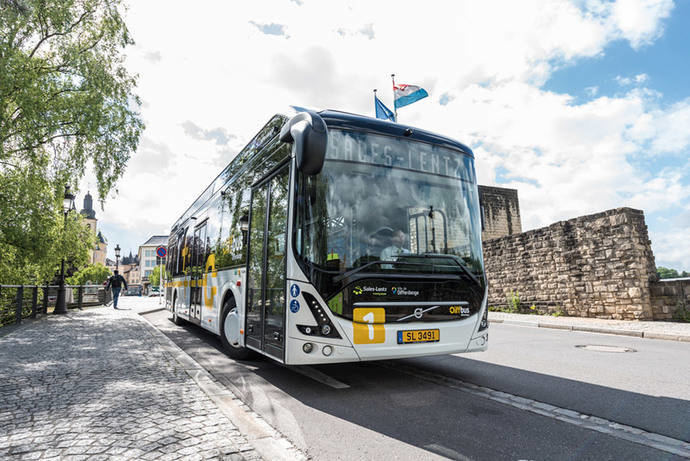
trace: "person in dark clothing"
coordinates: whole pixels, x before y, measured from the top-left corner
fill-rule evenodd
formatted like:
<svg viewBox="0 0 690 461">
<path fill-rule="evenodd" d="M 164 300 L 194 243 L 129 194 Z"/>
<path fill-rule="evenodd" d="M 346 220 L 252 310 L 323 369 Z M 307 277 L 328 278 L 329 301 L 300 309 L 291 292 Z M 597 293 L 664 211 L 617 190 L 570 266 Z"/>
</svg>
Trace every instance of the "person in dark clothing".
<svg viewBox="0 0 690 461">
<path fill-rule="evenodd" d="M 109 278 L 107 283 L 106 290 L 111 289 L 112 291 L 114 308 L 117 309 L 119 295 L 123 284 L 125 289 L 127 289 L 127 285 L 126 281 L 122 275 L 120 275 L 118 270 L 114 270 L 114 275 Z"/>
</svg>

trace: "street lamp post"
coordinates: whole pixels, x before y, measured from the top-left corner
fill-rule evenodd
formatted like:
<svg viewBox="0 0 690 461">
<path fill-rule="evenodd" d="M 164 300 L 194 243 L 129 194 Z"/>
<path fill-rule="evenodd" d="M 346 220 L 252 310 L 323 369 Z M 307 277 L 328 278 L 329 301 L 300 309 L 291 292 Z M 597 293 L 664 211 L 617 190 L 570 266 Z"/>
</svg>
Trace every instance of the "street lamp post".
<svg viewBox="0 0 690 461">
<path fill-rule="evenodd" d="M 60 279 L 56 302 L 56 306 L 53 312 L 55 314 L 66 314 L 67 312 L 65 296 L 65 259 L 64 255 L 61 261 L 61 268 Z M 63 201 L 63 207 L 64 221 L 63 228 L 66 229 L 67 219 L 69 212 L 73 209 L 75 196 L 70 192 L 70 187 L 65 185 L 65 191 Z"/>
<path fill-rule="evenodd" d="M 117 244 L 114 250 L 115 250 L 116 262 L 116 269 L 114 270 L 118 270 L 119 268 L 119 262 L 121 247 L 120 249 L 119 244 Z"/>
</svg>

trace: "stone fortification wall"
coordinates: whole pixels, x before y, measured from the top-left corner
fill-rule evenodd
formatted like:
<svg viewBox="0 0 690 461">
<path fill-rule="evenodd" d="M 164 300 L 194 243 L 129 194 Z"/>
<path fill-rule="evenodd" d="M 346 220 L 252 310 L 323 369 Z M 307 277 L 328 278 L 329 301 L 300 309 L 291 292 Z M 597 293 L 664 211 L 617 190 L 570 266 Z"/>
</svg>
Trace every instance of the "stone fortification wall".
<svg viewBox="0 0 690 461">
<path fill-rule="evenodd" d="M 482 210 L 482 220 L 483 224 L 482 239 L 483 241 L 520 233 L 522 232 L 519 204 L 518 197 L 518 193 L 516 189 L 503 188 L 478 185 L 480 206 Z"/>
<path fill-rule="evenodd" d="M 532 306 L 541 311 L 551 313 L 559 311 L 566 315 L 586 317 L 650 320 L 654 318 L 650 290 L 650 281 L 656 280 L 655 265 L 643 212 L 628 208 L 620 208 L 556 223 L 547 227 L 483 242 L 484 254 L 489 287 L 489 305 L 506 307 L 511 294 L 519 293 L 521 309 L 525 310 Z"/>
<path fill-rule="evenodd" d="M 690 320 L 690 311 L 690 278 L 682 278 L 678 279 L 667 279 L 652 283 L 650 289 L 652 304 L 653 316 L 655 320 Z"/>
</svg>

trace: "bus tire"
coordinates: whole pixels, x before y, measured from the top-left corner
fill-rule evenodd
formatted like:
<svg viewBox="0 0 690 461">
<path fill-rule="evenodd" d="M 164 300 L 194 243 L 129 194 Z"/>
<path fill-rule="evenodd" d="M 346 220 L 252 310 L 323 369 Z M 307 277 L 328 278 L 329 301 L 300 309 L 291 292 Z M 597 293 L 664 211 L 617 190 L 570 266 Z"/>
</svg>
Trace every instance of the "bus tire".
<svg viewBox="0 0 690 461">
<path fill-rule="evenodd" d="M 248 360 L 254 357 L 254 352 L 245 347 L 238 345 L 233 345 L 227 338 L 225 325 L 227 320 L 231 313 L 235 312 L 236 308 L 234 299 L 227 299 L 223 306 L 223 312 L 220 324 L 220 338 L 224 349 L 230 357 L 236 360 Z"/>
<path fill-rule="evenodd" d="M 185 321 L 185 320 L 179 317 L 177 313 L 177 298 L 176 293 L 173 299 L 172 314 L 172 320 L 175 325 L 180 326 L 184 325 Z"/>
</svg>

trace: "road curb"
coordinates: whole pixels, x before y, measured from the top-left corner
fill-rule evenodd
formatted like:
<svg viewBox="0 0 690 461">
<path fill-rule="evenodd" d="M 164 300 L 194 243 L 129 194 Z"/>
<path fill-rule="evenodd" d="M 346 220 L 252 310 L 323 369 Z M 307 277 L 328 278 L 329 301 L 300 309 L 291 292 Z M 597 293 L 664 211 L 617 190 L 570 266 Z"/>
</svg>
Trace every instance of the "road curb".
<svg viewBox="0 0 690 461">
<path fill-rule="evenodd" d="M 149 310 L 138 311 L 135 313 L 141 316 L 157 312 L 162 311 L 168 309 L 165 307 L 156 307 L 158 308 L 147 309 Z"/>
<path fill-rule="evenodd" d="M 568 330 L 572 331 L 574 326 L 570 325 L 551 324 L 547 323 L 538 323 L 539 328 L 548 328 L 553 329 Z"/>
<path fill-rule="evenodd" d="M 479 397 L 488 399 L 526 411 L 557 420 L 585 429 L 594 431 L 686 458 L 690 457 L 690 444 L 684 440 L 678 439 L 652 432 L 648 432 L 643 429 L 567 408 L 555 406 L 547 403 L 471 383 L 460 379 L 447 376 L 438 375 L 432 372 L 418 370 L 406 365 L 392 365 L 388 362 L 382 365 L 421 379 L 450 387 Z"/>
<path fill-rule="evenodd" d="M 516 320 L 502 319 L 490 319 L 488 323 L 501 323 L 509 325 L 538 328 L 556 329 L 560 330 L 577 331 L 591 333 L 619 335 L 642 338 L 662 340 L 667 340 L 685 342 L 690 342 L 690 336 L 676 334 L 662 333 L 645 331 L 618 329 L 562 324 L 546 323 Z"/>
<path fill-rule="evenodd" d="M 143 314 L 159 311 L 163 308 L 135 313 L 143 322 L 151 333 L 157 338 L 160 345 L 183 367 L 185 371 L 199 387 L 219 409 L 238 429 L 247 441 L 262 458 L 267 460 L 288 461 L 301 461 L 310 459 L 296 447 L 289 440 L 243 402 L 229 389 L 220 383 L 205 369 L 166 335 L 145 318 Z"/>
<path fill-rule="evenodd" d="M 636 337 L 642 338 L 644 336 L 642 331 L 630 330 L 622 330 L 605 328 L 597 327 L 592 327 L 572 325 L 572 331 L 578 331 L 594 333 L 598 333 L 620 335 Z"/>
</svg>

